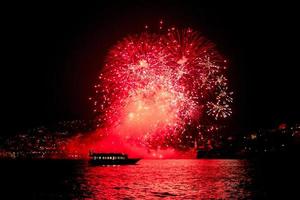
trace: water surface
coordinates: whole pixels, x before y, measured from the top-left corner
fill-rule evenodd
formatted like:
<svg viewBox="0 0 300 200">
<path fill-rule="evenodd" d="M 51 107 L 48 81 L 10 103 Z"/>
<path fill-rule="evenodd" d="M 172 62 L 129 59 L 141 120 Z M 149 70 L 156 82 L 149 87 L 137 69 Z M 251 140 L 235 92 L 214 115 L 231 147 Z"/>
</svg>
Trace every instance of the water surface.
<svg viewBox="0 0 300 200">
<path fill-rule="evenodd" d="M 137 165 L 101 167 L 103 166 L 91 166 L 85 161 L 55 161 L 51 160 L 47 161 L 1 161 L 1 199 L 92 199 L 158 199 L 162 198 L 167 199 L 267 199 L 272 192 L 277 192 L 272 185 L 273 179 L 266 182 L 265 175 L 262 171 L 263 167 L 258 166 L 256 162 L 247 160 L 233 160 L 215 159 L 201 160 L 193 159 L 187 160 L 181 159 L 159 160 L 149 160 L 145 159 L 139 161 Z M 281 175 L 272 173 L 266 177 L 273 177 L 275 181 Z"/>
</svg>

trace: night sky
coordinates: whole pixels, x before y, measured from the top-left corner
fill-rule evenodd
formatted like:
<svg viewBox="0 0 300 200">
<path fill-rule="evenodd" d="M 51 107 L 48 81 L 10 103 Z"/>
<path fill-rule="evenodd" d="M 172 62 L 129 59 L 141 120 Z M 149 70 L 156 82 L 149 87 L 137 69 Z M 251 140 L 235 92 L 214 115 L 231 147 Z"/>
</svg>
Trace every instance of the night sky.
<svg viewBox="0 0 300 200">
<path fill-rule="evenodd" d="M 2 20 L 2 49 L 5 51 L 1 66 L 1 71 L 2 112 L 1 135 L 13 134 L 18 131 L 37 126 L 55 123 L 61 120 L 84 119 L 93 119 L 92 108 L 87 98 L 93 94 L 93 85 L 103 64 L 107 50 L 126 35 L 143 31 L 146 23 L 154 30 L 158 29 L 159 20 L 163 19 L 166 25 L 174 25 L 178 27 L 191 27 L 201 32 L 216 44 L 219 51 L 229 60 L 230 64 L 228 75 L 235 99 L 233 110 L 234 114 L 229 122 L 237 130 L 251 130 L 260 127 L 275 127 L 281 122 L 294 123 L 300 121 L 299 74 L 299 39 L 297 5 L 221 5 L 217 3 L 209 6 L 190 1 L 163 1 L 166 3 L 157 3 L 153 1 L 131 1 L 131 3 L 110 2 L 112 3 L 68 3 L 32 3 L 8 5 L 4 7 L 4 16 Z"/>
</svg>

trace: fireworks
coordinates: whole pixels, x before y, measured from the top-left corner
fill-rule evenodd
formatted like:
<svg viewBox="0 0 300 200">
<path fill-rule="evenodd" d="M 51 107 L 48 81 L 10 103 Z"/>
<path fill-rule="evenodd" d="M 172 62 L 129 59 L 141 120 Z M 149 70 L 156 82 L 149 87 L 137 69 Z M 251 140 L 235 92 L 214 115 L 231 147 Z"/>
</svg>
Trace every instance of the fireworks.
<svg viewBox="0 0 300 200">
<path fill-rule="evenodd" d="M 99 77 L 99 81 L 95 86 L 95 96 L 92 100 L 95 107 L 94 112 L 98 115 L 99 126 L 112 130 L 126 140 L 151 148 L 175 146 L 181 143 L 181 139 L 188 134 L 187 126 L 196 128 L 203 124 L 205 119 L 216 120 L 229 117 L 232 112 L 230 106 L 232 93 L 228 89 L 227 79 L 224 73 L 228 64 L 217 51 L 212 43 L 191 29 L 179 30 L 170 27 L 166 33 L 158 34 L 146 32 L 139 35 L 129 36 L 118 43 L 109 51 L 105 65 Z"/>
</svg>

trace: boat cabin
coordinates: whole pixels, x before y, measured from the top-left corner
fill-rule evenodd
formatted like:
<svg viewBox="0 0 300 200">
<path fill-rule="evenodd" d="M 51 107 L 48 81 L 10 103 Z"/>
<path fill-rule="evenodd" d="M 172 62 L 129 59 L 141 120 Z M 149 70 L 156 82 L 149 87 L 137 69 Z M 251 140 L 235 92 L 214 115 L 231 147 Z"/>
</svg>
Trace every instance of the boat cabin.
<svg viewBox="0 0 300 200">
<path fill-rule="evenodd" d="M 124 160 L 128 159 L 127 155 L 126 154 L 116 153 L 90 153 L 90 157 L 92 157 L 92 160 L 101 160 L 105 161 L 114 160 Z"/>
</svg>

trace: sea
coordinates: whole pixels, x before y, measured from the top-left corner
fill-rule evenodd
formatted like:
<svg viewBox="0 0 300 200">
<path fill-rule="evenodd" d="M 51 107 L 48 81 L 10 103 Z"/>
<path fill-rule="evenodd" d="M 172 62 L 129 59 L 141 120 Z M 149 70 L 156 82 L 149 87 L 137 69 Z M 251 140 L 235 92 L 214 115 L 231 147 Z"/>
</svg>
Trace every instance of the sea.
<svg viewBox="0 0 300 200">
<path fill-rule="evenodd" d="M 0 161 L 0 180 L 1 184 L 0 199 L 30 199 L 34 200 L 39 199 L 43 200 L 54 199 L 85 199 L 89 200 L 96 199 L 205 199 L 300 199 L 296 195 L 300 194 L 299 181 L 294 171 L 299 169 L 292 166 L 289 160 L 271 159 L 180 159 L 160 159 L 156 160 L 146 159 L 142 159 L 135 165 L 113 166 L 92 166 L 87 161 L 81 160 L 38 160 L 32 161 L 10 160 Z"/>
</svg>

